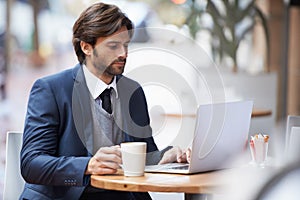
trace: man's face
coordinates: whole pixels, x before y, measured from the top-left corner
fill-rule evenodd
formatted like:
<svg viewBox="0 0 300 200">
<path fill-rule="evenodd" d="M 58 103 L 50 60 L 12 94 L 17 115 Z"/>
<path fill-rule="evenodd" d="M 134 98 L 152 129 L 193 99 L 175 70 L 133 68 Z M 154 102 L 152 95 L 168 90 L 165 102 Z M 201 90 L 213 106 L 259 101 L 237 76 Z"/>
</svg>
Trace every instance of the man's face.
<svg viewBox="0 0 300 200">
<path fill-rule="evenodd" d="M 127 28 L 124 25 L 121 29 L 111 36 L 98 38 L 90 58 L 90 62 L 95 71 L 98 76 L 105 76 L 112 77 L 123 73 L 125 64 L 126 64 L 126 60 L 128 52 L 128 46 L 130 39 Z"/>
</svg>

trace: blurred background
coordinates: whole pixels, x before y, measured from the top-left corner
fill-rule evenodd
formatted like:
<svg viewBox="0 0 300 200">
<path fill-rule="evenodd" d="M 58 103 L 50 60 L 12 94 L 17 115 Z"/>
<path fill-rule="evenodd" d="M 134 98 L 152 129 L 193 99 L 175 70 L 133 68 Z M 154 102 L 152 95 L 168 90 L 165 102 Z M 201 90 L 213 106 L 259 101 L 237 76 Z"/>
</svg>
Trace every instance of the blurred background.
<svg viewBox="0 0 300 200">
<path fill-rule="evenodd" d="M 284 148 L 285 130 L 286 119 L 288 115 L 300 115 L 300 95 L 299 91 L 300 81 L 300 22 L 300 1 L 268 0 L 152 0 L 112 0 L 103 2 L 116 4 L 132 19 L 138 30 L 135 34 L 129 50 L 135 54 L 131 60 L 129 55 L 128 64 L 143 63 L 143 66 L 154 64 L 141 55 L 139 57 L 135 50 L 148 45 L 160 46 L 162 42 L 165 49 L 179 49 L 181 55 L 192 54 L 195 49 L 195 43 L 204 52 L 207 58 L 194 54 L 188 61 L 200 68 L 205 76 L 214 78 L 216 68 L 222 79 L 222 87 L 215 90 L 220 89 L 226 100 L 245 99 L 253 99 L 255 108 L 270 111 L 269 115 L 253 118 L 251 123 L 250 134 L 261 132 L 268 134 L 279 140 L 280 148 Z M 77 61 L 72 45 L 72 26 L 82 10 L 98 0 L 0 0 L 0 149 L 0 196 L 2 197 L 5 157 L 6 132 L 10 130 L 23 131 L 27 100 L 32 84 L 37 78 L 57 72 L 75 65 Z M 188 117 L 172 118 L 172 114 L 177 113 L 178 109 L 171 106 L 175 101 L 164 101 L 164 99 L 172 100 L 172 92 L 158 103 L 151 100 L 159 92 L 164 91 L 152 86 L 145 89 L 156 140 L 160 149 L 168 144 L 186 146 L 190 141 L 181 141 L 186 132 L 193 132 L 194 118 L 189 116 L 194 111 L 185 113 Z M 200 94 L 194 104 L 206 103 L 209 95 L 204 94 L 204 81 L 194 76 L 194 72 L 191 66 L 176 66 L 176 62 L 171 65 L 179 74 L 186 73 L 186 79 L 193 80 L 188 85 L 192 87 L 193 91 Z M 155 58 L 163 63 L 168 59 L 167 55 L 161 54 L 157 55 L 150 52 L 145 52 L 148 58 Z M 190 104 L 187 94 L 179 90 L 179 96 L 186 98 L 185 104 Z M 181 138 L 169 132 L 178 132 L 178 128 L 183 132 Z M 158 36 L 155 27 L 164 30 L 165 34 Z M 173 126 L 179 122 L 186 125 L 184 129 Z M 132 69 L 128 66 L 126 73 L 133 76 Z M 271 145 L 271 153 L 276 153 L 275 147 Z M 163 117 L 157 117 L 159 112 L 164 113 Z"/>
</svg>

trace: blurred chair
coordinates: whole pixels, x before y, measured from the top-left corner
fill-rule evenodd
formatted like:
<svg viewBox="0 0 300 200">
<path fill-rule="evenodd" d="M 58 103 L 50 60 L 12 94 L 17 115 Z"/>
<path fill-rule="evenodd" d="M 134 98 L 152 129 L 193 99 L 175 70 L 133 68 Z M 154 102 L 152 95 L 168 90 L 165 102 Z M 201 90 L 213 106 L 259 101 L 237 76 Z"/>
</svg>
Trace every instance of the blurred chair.
<svg viewBox="0 0 300 200">
<path fill-rule="evenodd" d="M 14 200 L 19 199 L 19 197 L 23 189 L 25 182 L 21 175 L 20 168 L 20 154 L 22 143 L 22 133 L 20 132 L 9 131 L 8 133 L 7 131 L 6 150 L 6 160 L 5 169 L 4 186 L 3 199 L 6 200 Z"/>
<path fill-rule="evenodd" d="M 285 161 L 289 162 L 293 162 L 297 160 L 300 160 L 299 151 L 300 153 L 300 116 L 295 116 L 289 115 L 287 119 L 285 145 L 285 156 L 287 160 Z"/>
<path fill-rule="evenodd" d="M 296 162 L 294 163 L 289 165 L 284 168 L 272 177 L 264 186 L 260 191 L 256 197 L 255 199 L 258 200 L 275 200 L 273 199 L 280 200 L 298 200 L 300 195 L 300 162 Z"/>
<path fill-rule="evenodd" d="M 289 139 L 289 143 L 287 147 L 287 155 L 286 155 L 288 160 L 286 161 L 290 162 L 294 162 L 300 160 L 300 154 L 299 156 L 300 148 L 300 125 L 299 127 L 293 126 L 291 129 Z"/>
</svg>

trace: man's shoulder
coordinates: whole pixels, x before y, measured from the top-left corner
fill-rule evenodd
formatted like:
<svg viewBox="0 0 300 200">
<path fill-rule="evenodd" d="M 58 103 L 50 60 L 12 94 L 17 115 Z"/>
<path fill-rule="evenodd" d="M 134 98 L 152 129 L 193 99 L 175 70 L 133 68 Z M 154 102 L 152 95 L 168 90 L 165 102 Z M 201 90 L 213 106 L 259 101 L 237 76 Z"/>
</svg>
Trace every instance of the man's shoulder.
<svg viewBox="0 0 300 200">
<path fill-rule="evenodd" d="M 74 73 L 75 75 L 79 68 L 79 66 L 77 65 L 74 67 L 68 68 L 63 70 L 50 75 L 45 76 L 39 79 L 49 82 L 58 82 L 70 80 L 74 79 Z"/>
</svg>

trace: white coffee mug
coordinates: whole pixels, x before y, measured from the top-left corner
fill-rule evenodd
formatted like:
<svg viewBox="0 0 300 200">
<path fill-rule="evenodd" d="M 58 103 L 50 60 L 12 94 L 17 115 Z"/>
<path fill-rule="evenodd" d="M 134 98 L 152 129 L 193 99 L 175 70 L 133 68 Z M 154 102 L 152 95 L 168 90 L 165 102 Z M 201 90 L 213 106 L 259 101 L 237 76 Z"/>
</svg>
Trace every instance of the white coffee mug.
<svg viewBox="0 0 300 200">
<path fill-rule="evenodd" d="M 147 143 L 145 142 L 128 142 L 126 143 L 121 143 L 122 162 L 122 166 L 124 173 L 125 176 L 143 176 L 144 174 L 145 165 L 146 159 L 146 151 Z"/>
</svg>

